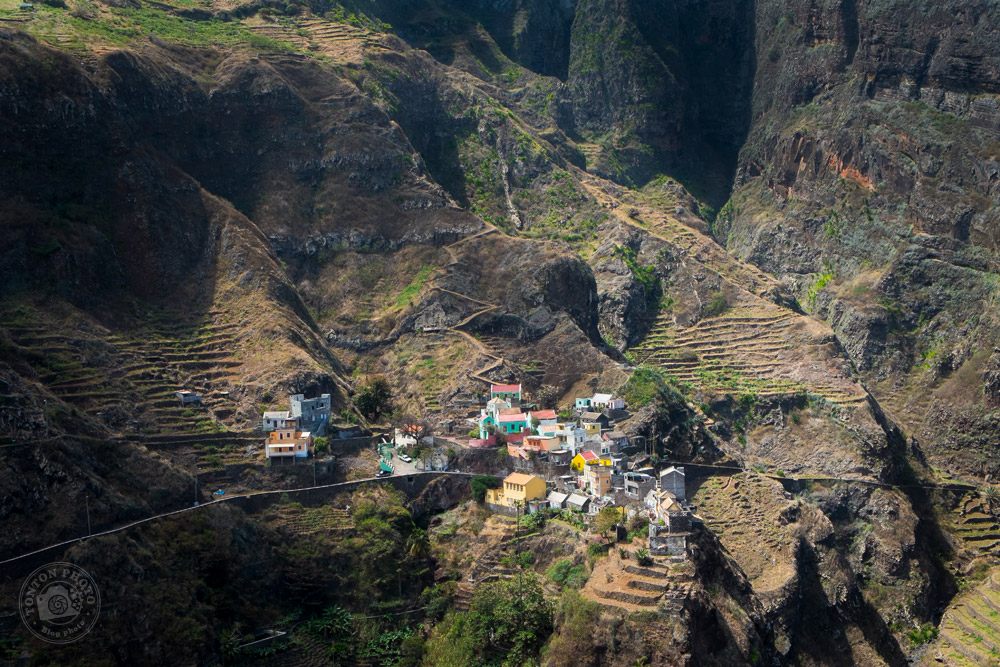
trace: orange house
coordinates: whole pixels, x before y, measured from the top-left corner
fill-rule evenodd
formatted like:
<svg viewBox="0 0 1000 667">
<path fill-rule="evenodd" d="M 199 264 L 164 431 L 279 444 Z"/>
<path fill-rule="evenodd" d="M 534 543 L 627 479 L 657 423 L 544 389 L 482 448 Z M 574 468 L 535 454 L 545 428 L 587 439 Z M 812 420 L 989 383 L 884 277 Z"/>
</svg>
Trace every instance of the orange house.
<svg viewBox="0 0 1000 667">
<path fill-rule="evenodd" d="M 285 428 L 277 429 L 269 433 L 265 445 L 265 458 L 270 459 L 284 459 L 305 458 L 313 454 L 313 437 L 309 431 L 299 431 L 297 420 L 289 420 Z"/>
</svg>

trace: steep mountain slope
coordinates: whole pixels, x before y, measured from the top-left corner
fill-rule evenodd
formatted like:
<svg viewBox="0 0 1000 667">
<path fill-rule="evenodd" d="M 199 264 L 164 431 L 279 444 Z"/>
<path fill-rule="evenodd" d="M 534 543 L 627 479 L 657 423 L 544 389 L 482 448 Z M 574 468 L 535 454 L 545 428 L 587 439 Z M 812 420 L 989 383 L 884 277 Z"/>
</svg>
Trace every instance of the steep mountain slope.
<svg viewBox="0 0 1000 667">
<path fill-rule="evenodd" d="M 107 5 L 75 0 L 69 7 L 0 8 L 0 120 L 8 132 L 0 156 L 12 169 L 0 183 L 4 405 L 10 434 L 3 460 L 5 554 L 80 534 L 82 505 L 101 526 L 190 503 L 192 474 L 229 462 L 254 463 L 260 455 L 254 424 L 260 408 L 280 405 L 289 391 L 332 391 L 342 418 L 351 420 L 349 375 L 387 375 L 401 409 L 414 416 L 464 418 L 491 381 L 523 381 L 531 394 L 552 393 L 562 405 L 578 391 L 647 383 L 657 389 L 628 426 L 650 436 L 658 456 L 738 465 L 774 475 L 698 487 L 708 528 L 722 537 L 705 542 L 705 557 L 728 573 L 703 600 L 704 623 L 734 656 L 760 647 L 777 660 L 823 662 L 824 652 L 894 665 L 905 659 L 907 628 L 933 621 L 956 589 L 952 571 L 991 557 L 981 541 L 953 550 L 946 532 L 968 534 L 966 500 L 949 490 L 931 498 L 923 486 L 950 475 L 979 480 L 996 465 L 996 235 L 996 29 L 993 14 L 874 3 L 816 3 L 789 10 L 778 3 L 693 0 L 663 8 L 631 0 L 362 2 L 271 5 L 226 2 Z M 205 393 L 203 410 L 183 409 L 171 394 L 185 386 Z"/>
<path fill-rule="evenodd" d="M 851 2 L 787 10 L 773 3 L 758 3 L 753 125 L 740 155 L 737 187 L 714 229 L 732 251 L 786 280 L 806 308 L 829 321 L 870 389 L 938 467 L 971 475 L 996 474 L 999 457 L 992 437 L 998 422 L 995 376 L 997 333 L 997 165 L 1000 134 L 1000 62 L 995 55 L 1000 17 L 996 3 L 899 3 Z"/>
</svg>

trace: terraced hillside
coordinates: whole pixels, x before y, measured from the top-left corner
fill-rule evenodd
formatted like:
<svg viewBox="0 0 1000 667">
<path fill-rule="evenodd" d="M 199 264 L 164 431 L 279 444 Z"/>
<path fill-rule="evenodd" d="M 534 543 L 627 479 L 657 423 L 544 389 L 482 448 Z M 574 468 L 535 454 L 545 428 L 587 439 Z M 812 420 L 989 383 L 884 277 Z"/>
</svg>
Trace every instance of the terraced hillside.
<svg viewBox="0 0 1000 667">
<path fill-rule="evenodd" d="M 922 665 L 944 664 L 963 667 L 981 666 L 994 667 L 1000 664 L 1000 570 L 995 568 L 984 581 L 955 599 L 946 611 L 939 627 L 939 639 L 926 651 Z"/>
<path fill-rule="evenodd" d="M 148 314 L 137 322 L 105 326 L 86 314 L 67 305 L 45 311 L 23 302 L 5 304 L 2 331 L 9 341 L 5 356 L 7 363 L 24 364 L 23 373 L 37 382 L 41 391 L 76 410 L 79 417 L 105 428 L 109 438 L 120 438 L 149 448 L 184 466 L 205 470 L 227 463 L 254 461 L 260 457 L 260 435 L 255 432 L 260 388 L 281 404 L 285 395 L 271 384 L 272 360 L 287 353 L 287 348 L 257 331 L 259 324 L 253 317 L 234 318 L 225 310 L 210 310 L 196 320 L 160 312 Z M 202 394 L 202 404 L 182 405 L 174 393 L 184 388 Z M 263 381 L 255 385 L 254 375 Z"/>
<path fill-rule="evenodd" d="M 328 504 L 317 507 L 306 508 L 296 504 L 277 505 L 277 509 L 266 517 L 268 522 L 273 526 L 296 535 L 309 535 L 315 533 L 324 533 L 353 530 L 355 526 L 349 509 Z"/>
<path fill-rule="evenodd" d="M 988 500 L 978 493 L 970 493 L 961 499 L 958 505 L 949 517 L 951 528 L 960 546 L 969 552 L 972 557 L 980 556 L 1000 558 L 1000 520 L 997 516 L 995 510 L 991 510 Z"/>
<path fill-rule="evenodd" d="M 689 213 L 678 215 L 665 209 L 667 205 L 651 195 L 632 192 L 593 177 L 583 177 L 584 186 L 627 230 L 649 238 L 659 257 L 666 252 L 677 259 L 675 268 L 663 271 L 670 276 L 663 289 L 677 306 L 661 307 L 643 339 L 630 350 L 636 362 L 661 369 L 676 380 L 708 394 L 772 397 L 793 394 L 812 394 L 839 406 L 859 406 L 866 402 L 867 393 L 851 376 L 851 371 L 829 327 L 790 309 L 778 283 L 759 269 L 726 253 L 706 232 L 703 221 Z M 715 284 L 715 291 L 705 292 L 704 284 Z"/>
<path fill-rule="evenodd" d="M 607 556 L 598 561 L 586 585 L 581 591 L 584 596 L 604 606 L 628 612 L 641 612 L 660 611 L 675 614 L 681 612 L 696 585 L 694 581 L 692 564 L 684 558 L 673 559 L 665 557 L 653 556 L 651 563 L 641 564 L 636 560 L 635 553 L 642 541 L 625 549 L 628 557 L 623 558 L 617 549 L 612 549 Z"/>
<path fill-rule="evenodd" d="M 702 482 L 692 500 L 696 508 L 696 515 L 702 519 L 740 566 L 758 594 L 777 593 L 796 576 L 798 537 L 795 526 L 783 514 L 793 505 L 784 496 L 780 484 L 753 474 L 742 474 L 729 477 L 710 477 Z"/>
<path fill-rule="evenodd" d="M 731 395 L 750 394 L 767 397 L 801 393 L 817 395 L 836 405 L 856 405 L 866 402 L 867 396 L 862 388 L 848 379 L 836 362 L 832 373 L 810 372 L 830 369 L 829 363 L 822 368 L 807 362 L 811 347 L 817 350 L 819 359 L 830 341 L 824 339 L 817 323 L 769 302 L 752 301 L 738 304 L 720 315 L 702 319 L 692 326 L 678 327 L 670 312 L 661 313 L 645 339 L 632 349 L 637 362 L 659 368 L 679 382 L 688 383 L 705 392 Z"/>
</svg>

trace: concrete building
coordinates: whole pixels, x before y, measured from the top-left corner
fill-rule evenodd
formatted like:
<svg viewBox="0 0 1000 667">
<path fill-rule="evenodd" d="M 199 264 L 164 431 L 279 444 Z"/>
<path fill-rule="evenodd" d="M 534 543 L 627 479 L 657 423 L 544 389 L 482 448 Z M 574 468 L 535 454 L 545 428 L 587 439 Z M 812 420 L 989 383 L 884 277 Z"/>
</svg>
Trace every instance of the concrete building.
<svg viewBox="0 0 1000 667">
<path fill-rule="evenodd" d="M 318 397 L 310 398 L 305 398 L 302 393 L 289 396 L 291 416 L 299 420 L 299 426 L 320 435 L 324 433 L 330 420 L 332 406 L 330 394 L 323 394 Z"/>
<path fill-rule="evenodd" d="M 499 398 L 506 400 L 512 405 L 519 404 L 522 399 L 522 384 L 493 384 L 490 388 L 490 399 Z"/>
<path fill-rule="evenodd" d="M 612 468 L 598 464 L 584 465 L 584 478 L 585 486 L 592 495 L 600 497 L 606 496 L 610 494 L 612 490 Z"/>
<path fill-rule="evenodd" d="M 557 510 L 566 508 L 566 502 L 570 494 L 563 493 L 555 490 L 550 492 L 547 498 L 548 499 L 549 507 Z"/>
<path fill-rule="evenodd" d="M 600 393 L 595 393 L 591 399 L 590 406 L 592 409 L 603 410 L 619 410 L 624 409 L 625 404 L 623 399 L 614 397 L 612 394 Z"/>
<path fill-rule="evenodd" d="M 202 397 L 201 394 L 188 390 L 180 390 L 175 393 L 175 397 L 180 401 L 181 405 L 200 405 L 202 401 Z"/>
<path fill-rule="evenodd" d="M 672 466 L 663 470 L 659 474 L 659 484 L 660 488 L 671 493 L 677 499 L 682 502 L 686 500 L 685 473 L 684 467 L 674 467 Z"/>
<path fill-rule="evenodd" d="M 571 493 L 566 500 L 566 508 L 579 512 L 586 513 L 589 511 L 591 504 L 591 498 L 585 495 L 576 493 Z"/>
<path fill-rule="evenodd" d="M 615 454 L 619 453 L 629 445 L 629 439 L 627 435 L 620 431 L 616 430 L 612 430 L 601 433 L 602 444 L 601 448 L 603 453 L 608 453 Z"/>
<path fill-rule="evenodd" d="M 624 474 L 624 490 L 627 497 L 638 499 L 644 499 L 650 491 L 654 489 L 656 484 L 656 480 L 653 476 L 635 472 L 628 472 Z"/>
<path fill-rule="evenodd" d="M 650 510 L 650 521 L 648 531 L 650 553 L 655 555 L 682 556 L 686 555 L 686 540 L 691 527 L 690 515 L 681 505 L 673 494 L 661 488 L 650 491 L 645 498 L 645 504 Z"/>
</svg>

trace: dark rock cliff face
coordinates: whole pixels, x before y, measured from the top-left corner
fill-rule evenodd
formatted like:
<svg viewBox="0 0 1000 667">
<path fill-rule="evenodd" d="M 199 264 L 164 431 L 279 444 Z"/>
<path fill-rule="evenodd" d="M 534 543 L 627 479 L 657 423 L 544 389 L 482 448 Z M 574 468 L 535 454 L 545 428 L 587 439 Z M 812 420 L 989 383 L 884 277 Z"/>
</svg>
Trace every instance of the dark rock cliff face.
<svg viewBox="0 0 1000 667">
<path fill-rule="evenodd" d="M 968 437 L 980 441 L 994 418 L 979 376 L 998 335 L 994 308 L 981 306 L 996 303 L 999 169 L 996 150 L 1000 129 L 1000 60 L 996 54 L 999 15 L 995 3 L 894 3 L 838 2 L 794 8 L 767 2 L 756 5 L 756 76 L 753 97 L 753 126 L 742 150 L 733 198 L 716 222 L 715 231 L 735 251 L 790 282 L 806 308 L 827 319 L 885 407 L 938 463 L 958 464 L 974 475 L 996 470 L 979 451 L 970 450 L 964 464 L 957 443 Z"/>
<path fill-rule="evenodd" d="M 622 0 L 586 0 L 578 3 L 571 36 L 569 72 L 565 91 L 563 124 L 570 133 L 582 135 L 602 148 L 599 171 L 611 177 L 641 184 L 660 172 L 678 177 L 703 196 L 716 201 L 725 197 L 736 154 L 748 129 L 750 94 L 754 70 L 752 5 L 748 2 L 689 1 L 670 5 Z"/>
</svg>

